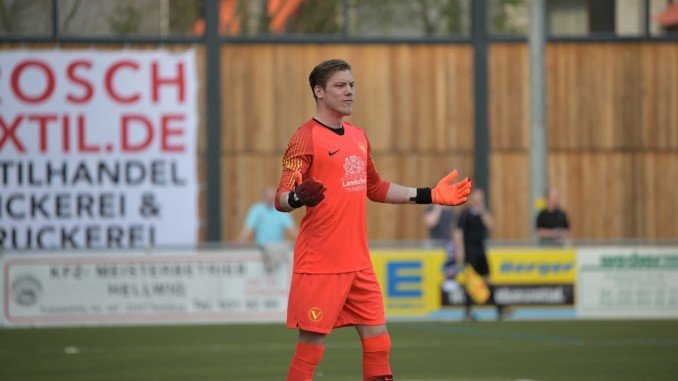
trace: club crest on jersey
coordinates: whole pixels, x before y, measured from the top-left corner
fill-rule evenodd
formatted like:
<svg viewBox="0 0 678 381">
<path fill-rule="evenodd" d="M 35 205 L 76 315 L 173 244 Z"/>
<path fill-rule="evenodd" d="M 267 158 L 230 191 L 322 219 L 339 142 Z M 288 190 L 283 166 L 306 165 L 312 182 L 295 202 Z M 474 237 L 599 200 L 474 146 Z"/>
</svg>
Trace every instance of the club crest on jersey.
<svg viewBox="0 0 678 381">
<path fill-rule="evenodd" d="M 363 160 L 357 156 L 353 155 L 346 158 L 343 166 L 345 170 L 346 175 L 363 174 L 365 173 L 365 164 Z"/>
<path fill-rule="evenodd" d="M 345 173 L 341 180 L 345 191 L 350 192 L 361 191 L 366 189 L 366 168 L 365 161 L 360 157 L 356 155 L 350 155 L 352 156 L 346 157 L 343 165 Z"/>
<path fill-rule="evenodd" d="M 309 311 L 308 315 L 311 321 L 316 322 L 320 321 L 323 317 L 323 310 L 317 307 L 312 307 Z"/>
</svg>

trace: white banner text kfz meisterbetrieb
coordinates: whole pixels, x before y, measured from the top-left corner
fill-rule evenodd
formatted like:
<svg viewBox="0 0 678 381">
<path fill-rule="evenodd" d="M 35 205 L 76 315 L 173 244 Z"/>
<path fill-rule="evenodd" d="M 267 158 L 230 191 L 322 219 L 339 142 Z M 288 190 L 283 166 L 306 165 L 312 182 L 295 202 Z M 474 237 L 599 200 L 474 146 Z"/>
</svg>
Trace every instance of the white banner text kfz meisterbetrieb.
<svg viewBox="0 0 678 381">
<path fill-rule="evenodd" d="M 0 248 L 7 250 L 74 249 L 124 249 L 157 246 L 192 246 L 196 243 L 198 221 L 196 159 L 197 117 L 197 85 L 194 49 L 179 54 L 163 51 L 40 51 L 17 50 L 0 52 Z"/>
</svg>

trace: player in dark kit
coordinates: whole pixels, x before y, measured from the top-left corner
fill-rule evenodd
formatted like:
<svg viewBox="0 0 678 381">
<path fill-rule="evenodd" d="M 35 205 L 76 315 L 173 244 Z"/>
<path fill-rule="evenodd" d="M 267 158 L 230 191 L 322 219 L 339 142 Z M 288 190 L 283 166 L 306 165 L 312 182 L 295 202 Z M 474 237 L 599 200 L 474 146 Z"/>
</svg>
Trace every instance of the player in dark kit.
<svg viewBox="0 0 678 381">
<path fill-rule="evenodd" d="M 458 262 L 472 266 L 477 273 L 484 278 L 485 283 L 489 284 L 490 267 L 489 267 L 486 253 L 485 242 L 494 226 L 494 221 L 493 217 L 486 206 L 484 190 L 476 189 L 471 194 L 468 208 L 461 213 L 458 219 L 457 227 L 454 233 Z M 465 305 L 465 319 L 474 319 L 471 309 L 473 304 L 472 298 L 467 293 Z M 497 304 L 497 313 L 500 320 L 503 316 L 505 307 Z"/>
</svg>

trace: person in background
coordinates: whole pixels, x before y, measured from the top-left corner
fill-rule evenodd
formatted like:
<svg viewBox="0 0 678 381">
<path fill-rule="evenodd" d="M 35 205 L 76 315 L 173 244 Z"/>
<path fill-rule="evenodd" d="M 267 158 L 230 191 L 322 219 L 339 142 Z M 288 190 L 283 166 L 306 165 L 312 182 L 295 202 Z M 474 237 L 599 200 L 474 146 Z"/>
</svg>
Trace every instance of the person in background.
<svg viewBox="0 0 678 381">
<path fill-rule="evenodd" d="M 570 225 L 566 212 L 560 208 L 559 193 L 557 188 L 550 187 L 546 193 L 546 208 L 540 211 L 536 220 L 537 235 L 541 245 L 554 246 L 561 246 L 565 245 L 569 237 Z"/>
<path fill-rule="evenodd" d="M 458 290 L 460 286 L 454 281 L 457 275 L 456 271 L 459 267 L 456 262 L 456 258 L 455 247 L 453 239 L 453 234 L 455 219 L 455 215 L 452 207 L 434 204 L 426 206 L 423 216 L 423 221 L 429 232 L 429 246 L 444 249 L 446 254 L 446 261 L 443 267 L 443 271 L 445 278 L 441 286 L 444 292 Z"/>
<path fill-rule="evenodd" d="M 458 263 L 472 266 L 477 273 L 484 278 L 485 282 L 492 288 L 489 281 L 490 271 L 486 253 L 486 240 L 494 226 L 494 218 L 486 206 L 485 194 L 482 189 L 475 189 L 471 194 L 469 198 L 468 207 L 459 216 L 456 229 L 454 231 L 454 237 L 456 252 Z M 465 319 L 470 320 L 475 320 L 472 310 L 473 300 L 469 295 L 466 295 L 465 302 Z M 504 318 L 504 306 L 500 305 L 496 303 L 498 320 Z M 489 300 L 494 301 L 493 294 Z"/>
<path fill-rule="evenodd" d="M 286 235 L 293 240 L 297 237 L 297 229 L 295 224 L 289 213 L 283 213 L 276 210 L 274 203 L 276 193 L 276 189 L 270 185 L 264 188 L 261 201 L 254 204 L 248 210 L 243 226 L 235 240 L 235 243 L 242 244 L 246 242 L 254 235 L 254 241 L 256 245 L 261 251 L 263 258 L 266 271 L 270 273 L 275 271 L 283 262 L 290 262 L 291 250 L 286 239 Z"/>
<path fill-rule="evenodd" d="M 423 218 L 425 224 L 429 232 L 429 239 L 434 246 L 446 246 L 448 242 L 452 240 L 452 234 L 454 227 L 454 212 L 451 207 L 435 204 L 431 204 L 426 207 Z"/>
</svg>

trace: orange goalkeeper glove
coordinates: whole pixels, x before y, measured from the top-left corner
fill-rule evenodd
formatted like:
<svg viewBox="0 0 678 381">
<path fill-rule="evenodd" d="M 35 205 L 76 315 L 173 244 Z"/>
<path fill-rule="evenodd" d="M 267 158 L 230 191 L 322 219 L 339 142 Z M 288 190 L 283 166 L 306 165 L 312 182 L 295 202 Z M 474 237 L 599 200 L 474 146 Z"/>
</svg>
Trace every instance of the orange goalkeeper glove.
<svg viewBox="0 0 678 381">
<path fill-rule="evenodd" d="M 288 204 L 293 208 L 298 208 L 304 205 L 314 207 L 324 200 L 326 188 L 323 183 L 313 178 L 310 178 L 302 182 L 302 175 L 298 170 L 293 175 L 295 186 L 295 190 L 289 193 Z"/>
<path fill-rule="evenodd" d="M 453 183 L 454 179 L 459 175 L 456 169 L 455 169 L 437 183 L 436 187 L 431 190 L 431 200 L 433 204 L 448 205 L 453 206 L 460 205 L 466 202 L 471 191 L 472 184 L 468 177 L 466 177 L 462 180 L 456 183 Z"/>
</svg>

